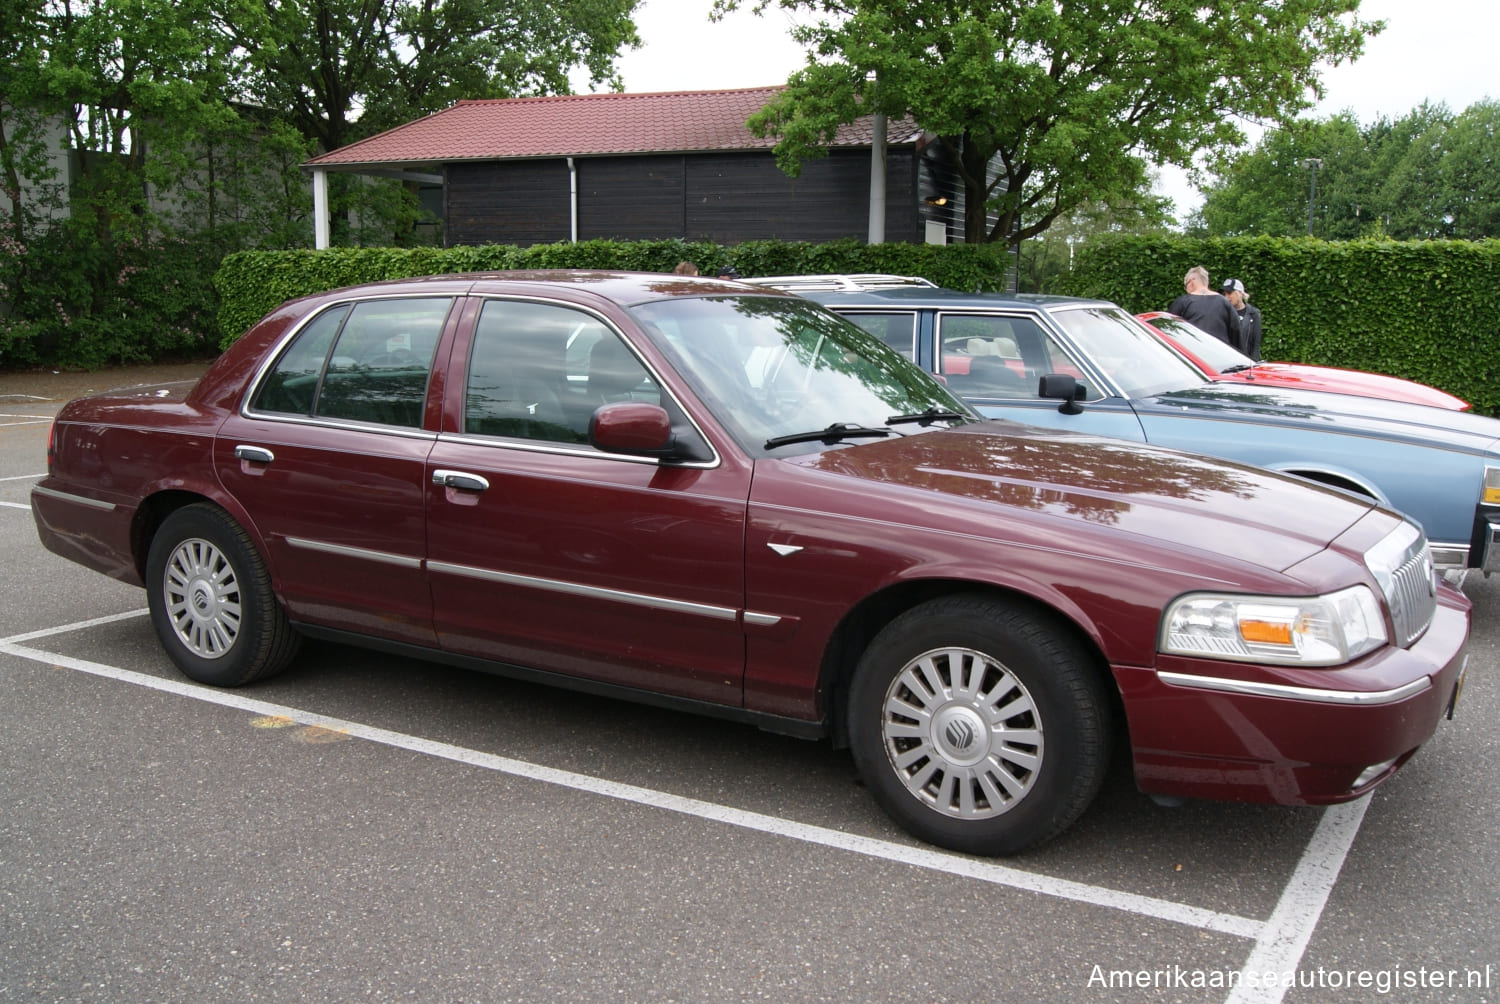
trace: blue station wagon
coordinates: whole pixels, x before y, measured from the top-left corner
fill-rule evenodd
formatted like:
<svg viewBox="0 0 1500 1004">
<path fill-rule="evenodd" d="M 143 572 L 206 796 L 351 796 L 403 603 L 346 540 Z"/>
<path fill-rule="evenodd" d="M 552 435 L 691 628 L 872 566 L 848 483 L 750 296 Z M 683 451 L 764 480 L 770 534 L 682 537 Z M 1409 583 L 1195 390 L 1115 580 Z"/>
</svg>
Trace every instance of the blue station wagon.
<svg viewBox="0 0 1500 1004">
<path fill-rule="evenodd" d="M 1428 534 L 1437 566 L 1450 575 L 1469 568 L 1500 570 L 1500 420 L 1456 411 L 1347 395 L 1212 382 L 1152 330 L 1120 306 L 1105 301 L 1058 297 L 965 293 L 909 283 L 883 288 L 823 288 L 804 279 L 796 291 L 838 312 L 941 378 L 985 415 L 1034 425 L 1144 442 L 1257 465 L 1371 497 L 1416 519 Z"/>
</svg>

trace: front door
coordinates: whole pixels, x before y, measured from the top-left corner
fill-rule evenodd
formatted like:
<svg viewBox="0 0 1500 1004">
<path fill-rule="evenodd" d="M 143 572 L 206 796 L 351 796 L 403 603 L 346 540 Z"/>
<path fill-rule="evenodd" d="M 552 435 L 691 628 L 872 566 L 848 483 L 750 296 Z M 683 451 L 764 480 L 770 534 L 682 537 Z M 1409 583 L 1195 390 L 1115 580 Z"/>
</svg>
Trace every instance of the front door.
<svg viewBox="0 0 1500 1004">
<path fill-rule="evenodd" d="M 598 316 L 565 304 L 496 298 L 484 302 L 470 343 L 456 346 L 442 428 L 427 464 L 428 562 L 439 641 L 447 650 L 620 685 L 724 704 L 740 705 L 743 673 L 744 529 L 750 470 L 723 460 L 680 468 L 602 453 L 587 444 L 588 417 L 600 403 L 639 399 L 677 408 L 615 329 Z"/>
</svg>

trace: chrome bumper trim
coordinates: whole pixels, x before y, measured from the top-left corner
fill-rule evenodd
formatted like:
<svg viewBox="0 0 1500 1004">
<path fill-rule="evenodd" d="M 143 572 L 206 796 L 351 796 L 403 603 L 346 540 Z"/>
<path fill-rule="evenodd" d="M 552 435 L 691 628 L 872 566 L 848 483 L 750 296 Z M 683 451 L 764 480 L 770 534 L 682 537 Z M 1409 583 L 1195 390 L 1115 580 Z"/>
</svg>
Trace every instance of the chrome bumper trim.
<svg viewBox="0 0 1500 1004">
<path fill-rule="evenodd" d="M 1362 706 L 1380 705 L 1398 702 L 1431 688 L 1431 679 L 1425 677 L 1394 689 L 1375 692 L 1352 692 L 1207 677 L 1163 671 L 1157 671 L 1158 679 L 1172 686 L 1264 697 L 1283 698 L 1317 703 Z"/>
<path fill-rule="evenodd" d="M 31 493 L 55 499 L 105 511 L 112 511 L 118 508 L 116 504 L 34 485 Z"/>
</svg>

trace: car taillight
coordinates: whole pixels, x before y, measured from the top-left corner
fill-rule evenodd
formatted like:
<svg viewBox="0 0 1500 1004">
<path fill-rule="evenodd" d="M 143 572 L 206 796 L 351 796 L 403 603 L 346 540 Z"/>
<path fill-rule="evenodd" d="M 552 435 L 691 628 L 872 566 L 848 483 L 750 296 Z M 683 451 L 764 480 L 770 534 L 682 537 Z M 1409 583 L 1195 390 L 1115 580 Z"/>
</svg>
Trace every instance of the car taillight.
<svg viewBox="0 0 1500 1004">
<path fill-rule="evenodd" d="M 46 455 L 47 471 L 50 476 L 53 472 L 55 453 L 56 422 L 54 420 L 49 426 L 46 450 Z"/>
</svg>

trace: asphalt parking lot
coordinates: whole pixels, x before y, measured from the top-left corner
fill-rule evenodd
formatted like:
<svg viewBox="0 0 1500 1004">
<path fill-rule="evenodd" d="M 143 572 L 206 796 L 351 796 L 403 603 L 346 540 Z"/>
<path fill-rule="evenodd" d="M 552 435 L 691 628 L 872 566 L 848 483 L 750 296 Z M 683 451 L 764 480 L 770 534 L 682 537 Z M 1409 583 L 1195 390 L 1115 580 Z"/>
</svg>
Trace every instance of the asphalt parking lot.
<svg viewBox="0 0 1500 1004">
<path fill-rule="evenodd" d="M 745 728 L 332 645 L 308 644 L 287 674 L 239 691 L 190 684 L 156 646 L 140 592 L 49 555 L 36 541 L 28 489 L 43 472 L 48 421 L 76 381 L 0 384 L 0 1001 L 548 1000 L 1316 1001 L 1494 1001 L 1500 998 L 1500 763 L 1497 740 L 1500 578 L 1465 583 L 1476 609 L 1468 678 L 1458 713 L 1400 773 L 1365 800 L 1325 810 L 1196 802 L 1166 810 L 1137 793 L 1121 763 L 1081 823 L 1040 851 L 992 861 L 937 851 L 896 830 L 859 786 L 846 753 Z"/>
</svg>

